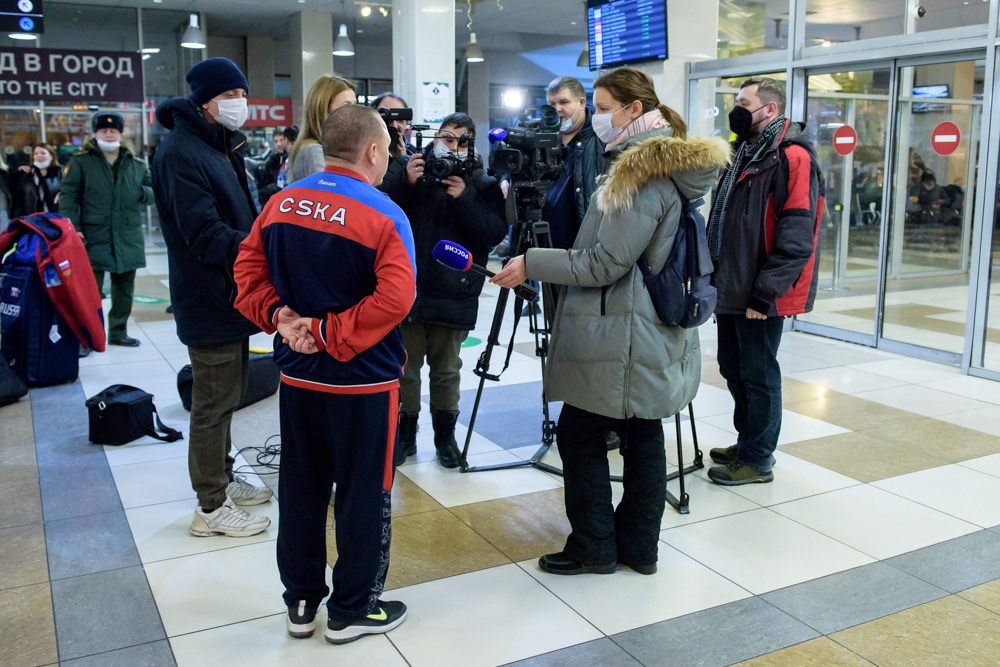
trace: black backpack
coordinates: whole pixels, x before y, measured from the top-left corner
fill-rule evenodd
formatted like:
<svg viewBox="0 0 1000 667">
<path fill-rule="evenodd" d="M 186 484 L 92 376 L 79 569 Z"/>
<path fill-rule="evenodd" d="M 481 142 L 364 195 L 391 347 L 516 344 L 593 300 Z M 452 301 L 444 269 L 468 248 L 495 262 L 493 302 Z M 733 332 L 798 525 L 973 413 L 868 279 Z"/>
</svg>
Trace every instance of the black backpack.
<svg viewBox="0 0 1000 667">
<path fill-rule="evenodd" d="M 707 321 L 714 311 L 717 298 L 716 288 L 711 284 L 711 275 L 714 269 L 709 252 L 705 220 L 699 209 L 704 203 L 704 199 L 688 201 L 682 197 L 675 183 L 682 206 L 681 217 L 675 237 L 673 247 L 661 272 L 655 275 L 651 272 L 645 256 L 641 256 L 637 263 L 659 319 L 665 324 L 694 329 Z"/>
</svg>

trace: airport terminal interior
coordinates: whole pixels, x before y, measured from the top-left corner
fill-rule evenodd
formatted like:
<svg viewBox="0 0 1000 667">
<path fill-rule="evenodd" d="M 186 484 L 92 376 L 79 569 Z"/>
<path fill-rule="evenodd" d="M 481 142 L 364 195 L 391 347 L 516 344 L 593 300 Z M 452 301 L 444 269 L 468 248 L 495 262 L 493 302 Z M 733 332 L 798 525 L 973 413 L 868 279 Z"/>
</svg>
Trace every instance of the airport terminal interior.
<svg viewBox="0 0 1000 667">
<path fill-rule="evenodd" d="M 538 557 L 561 550 L 568 532 L 558 443 L 542 447 L 542 373 L 534 335 L 508 302 L 490 372 L 500 371 L 513 332 L 511 362 L 498 382 L 486 381 L 471 435 L 468 430 L 481 379 L 473 372 L 488 342 L 501 290 L 487 283 L 479 300 L 478 323 L 464 344 L 458 438 L 471 466 L 511 465 L 504 469 L 463 472 L 437 464 L 427 395 L 419 418 L 418 453 L 397 468 L 393 485 L 391 560 L 383 599 L 405 601 L 410 615 L 397 629 L 341 646 L 288 636 L 275 556 L 278 498 L 248 510 L 271 518 L 270 528 L 252 538 L 194 537 L 187 532 L 196 502 L 187 470 L 189 419 L 177 391 L 177 374 L 190 360 L 170 312 L 168 258 L 155 207 L 144 209 L 146 267 L 138 271 L 128 333 L 141 343 L 82 357 L 76 382 L 31 388 L 29 395 L 0 409 L 0 666 L 408 665 L 413 666 L 889 666 L 1000 665 L 1000 61 L 1000 0 L 711 0 L 697 3 L 639 0 L 381 0 L 118 0 L 106 2 L 37 2 L 31 29 L 4 24 L 0 47 L 0 147 L 11 167 L 31 161 L 22 148 L 40 140 L 57 148 L 61 165 L 90 137 L 90 117 L 99 109 L 120 113 L 137 156 L 148 157 L 167 133 L 152 117 L 158 104 L 188 92 L 183 75 L 199 59 L 225 55 L 245 71 L 260 113 L 245 129 L 251 156 L 266 157 L 274 129 L 299 122 L 304 96 L 315 77 L 335 72 L 354 80 L 359 103 L 392 89 L 410 101 L 416 122 L 456 110 L 469 112 L 482 135 L 545 103 L 545 85 L 558 76 L 576 76 L 591 94 L 598 68 L 625 61 L 653 76 L 660 100 L 682 112 L 693 135 L 731 138 L 726 118 L 746 77 L 761 74 L 787 82 L 789 118 L 805 122 L 826 182 L 826 209 L 820 229 L 819 289 L 813 311 L 786 321 L 780 348 L 783 412 L 772 483 L 726 488 L 708 480 L 708 449 L 734 444 L 733 401 L 718 370 L 716 326 L 701 325 L 702 382 L 690 409 L 663 422 L 669 472 L 683 468 L 688 513 L 667 506 L 661 522 L 658 572 L 556 577 L 539 569 Z M 101 99 L 51 99 L 9 92 L 25 49 L 61 49 L 83 57 L 91 50 L 139 73 Z M 186 437 L 168 444 L 146 437 L 118 447 L 90 444 L 85 400 L 111 384 L 131 384 L 152 393 L 161 419 Z M 235 412 L 231 428 L 239 475 L 276 490 L 280 456 L 277 394 Z M 652 55 L 623 60 L 608 11 L 655 43 Z M 314 57 L 331 50 L 340 35 L 349 38 L 351 56 Z M 332 509 L 327 527 L 329 563 L 337 560 Z M 271 350 L 273 338 L 259 332 L 250 345 Z M 611 472 L 622 474 L 622 455 L 609 451 Z M 188 48 L 192 29 L 205 45 Z"/>
</svg>

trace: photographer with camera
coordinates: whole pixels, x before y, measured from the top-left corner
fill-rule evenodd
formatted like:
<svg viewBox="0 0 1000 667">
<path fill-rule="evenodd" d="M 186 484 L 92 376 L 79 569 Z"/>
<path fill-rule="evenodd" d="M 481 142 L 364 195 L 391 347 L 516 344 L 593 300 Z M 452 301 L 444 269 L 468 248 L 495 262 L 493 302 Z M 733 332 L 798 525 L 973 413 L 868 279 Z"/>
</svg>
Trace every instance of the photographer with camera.
<svg viewBox="0 0 1000 667">
<path fill-rule="evenodd" d="M 397 159 L 405 168 L 394 171 L 391 165 L 380 188 L 404 210 L 412 226 L 417 258 L 417 296 L 411 312 L 401 325 L 407 355 L 405 373 L 400 383 L 401 409 L 397 465 L 416 452 L 416 435 L 421 393 L 420 374 L 425 358 L 430 368 L 430 408 L 439 463 L 447 469 L 460 465 L 460 455 L 454 435 L 460 395 L 461 345 L 475 325 L 484 278 L 478 274 L 460 273 L 444 267 L 432 258 L 432 250 L 440 240 L 450 240 L 468 248 L 477 264 L 486 265 L 490 248 L 502 240 L 507 230 L 502 192 L 496 180 L 486 175 L 481 159 L 468 156 L 469 145 L 475 137 L 475 124 L 467 114 L 455 113 L 444 119 L 432 142 L 421 151 Z"/>
<path fill-rule="evenodd" d="M 625 66 L 604 74 L 595 81 L 593 129 L 609 146 L 609 173 L 601 182 L 571 249 L 533 248 L 513 258 L 491 282 L 508 289 L 529 278 L 561 286 L 543 385 L 545 400 L 565 402 L 555 430 L 564 473 L 566 511 L 572 530 L 562 551 L 541 557 L 538 564 L 544 572 L 563 575 L 615 572 L 619 562 L 644 575 L 657 570 L 657 545 L 666 492 L 666 462 L 662 419 L 673 416 L 692 400 L 699 386 L 701 357 L 698 330 L 666 325 L 659 320 L 636 263 L 644 255 L 653 274 L 662 271 L 673 246 L 685 203 L 702 196 L 711 189 L 720 168 L 729 163 L 729 146 L 720 138 L 688 138 L 686 126 L 678 114 L 658 101 L 650 75 Z M 606 441 L 610 430 L 619 434 L 624 462 L 624 496 L 616 509 L 613 505 Z"/>
<path fill-rule="evenodd" d="M 379 111 L 389 130 L 391 142 L 390 147 L 390 155 L 393 159 L 390 163 L 390 170 L 395 159 L 404 155 L 408 156 L 414 152 L 414 147 L 407 142 L 405 134 L 407 127 L 407 120 L 412 120 L 412 111 L 401 96 L 388 91 L 378 96 L 371 106 Z M 397 109 L 408 111 L 409 113 L 400 114 Z M 386 109 L 389 113 L 381 110 Z"/>
</svg>

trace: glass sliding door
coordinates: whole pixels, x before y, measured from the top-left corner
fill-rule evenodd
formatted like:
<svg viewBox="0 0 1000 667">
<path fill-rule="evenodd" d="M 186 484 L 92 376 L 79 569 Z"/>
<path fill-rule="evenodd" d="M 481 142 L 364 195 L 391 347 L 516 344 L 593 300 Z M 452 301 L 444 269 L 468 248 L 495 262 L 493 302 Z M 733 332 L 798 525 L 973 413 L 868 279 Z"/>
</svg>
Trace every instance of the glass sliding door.
<svg viewBox="0 0 1000 667">
<path fill-rule="evenodd" d="M 961 356 L 965 344 L 975 192 L 979 144 L 985 62 L 979 59 L 898 67 L 897 140 L 893 178 L 894 193 L 885 263 L 886 279 L 881 338 Z"/>
<path fill-rule="evenodd" d="M 890 110 L 890 67 L 870 70 L 810 74 L 807 78 L 807 127 L 826 181 L 826 212 L 820 232 L 820 266 L 819 287 L 814 310 L 797 320 L 863 335 L 868 344 L 875 343 L 881 243 L 885 201 L 886 177 L 887 122 Z"/>
</svg>

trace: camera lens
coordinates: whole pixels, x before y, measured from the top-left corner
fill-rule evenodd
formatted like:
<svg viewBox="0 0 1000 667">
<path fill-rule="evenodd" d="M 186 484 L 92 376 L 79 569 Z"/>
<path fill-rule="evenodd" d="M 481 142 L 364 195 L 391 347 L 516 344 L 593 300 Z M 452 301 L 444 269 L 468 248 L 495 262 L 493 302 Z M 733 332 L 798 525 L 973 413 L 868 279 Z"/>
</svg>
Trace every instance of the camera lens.
<svg viewBox="0 0 1000 667">
<path fill-rule="evenodd" d="M 427 173 L 433 178 L 439 180 L 446 178 L 454 172 L 452 160 L 445 158 L 438 158 L 427 163 L 426 168 Z"/>
</svg>

